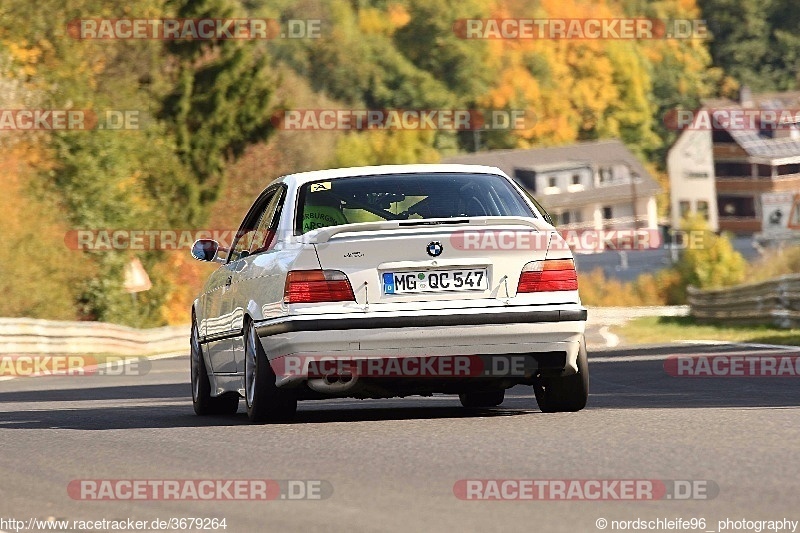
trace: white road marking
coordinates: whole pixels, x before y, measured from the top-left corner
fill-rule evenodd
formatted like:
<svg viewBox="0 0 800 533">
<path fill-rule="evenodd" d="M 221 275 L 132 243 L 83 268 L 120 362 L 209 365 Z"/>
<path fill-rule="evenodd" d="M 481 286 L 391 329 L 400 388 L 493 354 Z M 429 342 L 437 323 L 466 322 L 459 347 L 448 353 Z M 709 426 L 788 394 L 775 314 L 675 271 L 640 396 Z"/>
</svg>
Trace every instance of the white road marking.
<svg viewBox="0 0 800 533">
<path fill-rule="evenodd" d="M 604 339 L 606 343 L 606 346 L 611 348 L 615 347 L 620 344 L 619 338 L 616 334 L 611 333 L 608 326 L 604 326 L 600 328 L 599 333 Z"/>
<path fill-rule="evenodd" d="M 793 351 L 798 349 L 798 346 L 788 345 L 780 345 L 756 343 L 715 340 L 680 340 L 675 342 L 679 343 L 692 344 L 715 345 L 728 345 L 757 348 L 774 350 L 779 351 Z"/>
<path fill-rule="evenodd" d="M 656 354 L 655 355 L 623 356 L 589 357 L 589 364 L 598 363 L 630 362 L 658 361 L 666 360 L 668 355 Z"/>
<path fill-rule="evenodd" d="M 693 356 L 702 356 L 706 357 L 723 356 L 740 356 L 769 355 L 777 353 L 778 356 L 784 352 L 798 352 L 797 347 L 777 345 L 765 345 L 727 342 L 721 343 L 714 341 L 680 341 L 684 344 L 711 345 L 725 345 L 735 347 L 750 347 L 757 348 L 757 350 L 741 350 L 718 352 L 713 352 L 690 354 L 658 354 L 631 356 L 602 356 L 589 358 L 589 363 L 633 362 L 656 361 L 665 360 L 669 357 L 675 355 L 688 357 Z"/>
</svg>

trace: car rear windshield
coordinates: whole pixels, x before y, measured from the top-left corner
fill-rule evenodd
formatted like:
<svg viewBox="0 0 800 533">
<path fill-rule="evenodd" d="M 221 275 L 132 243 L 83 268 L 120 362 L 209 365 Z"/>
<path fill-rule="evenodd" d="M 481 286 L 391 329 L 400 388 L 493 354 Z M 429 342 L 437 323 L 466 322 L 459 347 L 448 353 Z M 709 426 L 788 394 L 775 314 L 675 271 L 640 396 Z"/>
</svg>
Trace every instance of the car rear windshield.
<svg viewBox="0 0 800 533">
<path fill-rule="evenodd" d="M 296 233 L 301 234 L 323 227 L 354 223 L 399 220 L 492 216 L 509 216 L 532 217 L 536 216 L 508 180 L 499 175 L 460 173 L 442 173 L 430 174 L 409 174 L 347 177 L 311 182 L 300 188 L 296 218 Z"/>
</svg>

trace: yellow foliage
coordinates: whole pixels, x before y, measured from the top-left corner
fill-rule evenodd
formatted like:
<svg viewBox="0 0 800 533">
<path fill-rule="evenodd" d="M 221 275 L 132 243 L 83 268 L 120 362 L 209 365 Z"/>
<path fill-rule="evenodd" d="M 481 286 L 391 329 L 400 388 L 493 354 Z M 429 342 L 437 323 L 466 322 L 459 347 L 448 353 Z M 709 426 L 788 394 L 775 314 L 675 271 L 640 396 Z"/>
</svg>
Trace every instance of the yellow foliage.
<svg viewBox="0 0 800 533">
<path fill-rule="evenodd" d="M 363 8 L 358 11 L 358 22 L 359 30 L 365 34 L 380 34 L 390 36 L 398 29 L 409 23 L 411 17 L 403 5 L 396 4 L 391 4 L 385 11 L 377 8 Z"/>
<path fill-rule="evenodd" d="M 387 9 L 389 21 L 393 29 L 401 28 L 410 22 L 411 16 L 403 5 L 399 4 L 390 4 Z"/>
<path fill-rule="evenodd" d="M 21 73 L 26 77 L 31 77 L 36 73 L 37 65 L 41 59 L 42 55 L 42 50 L 38 47 L 28 45 L 27 41 L 16 42 L 3 40 L 2 44 L 8 51 L 10 58 L 19 65 Z"/>
<path fill-rule="evenodd" d="M 775 278 L 784 275 L 800 273 L 800 245 L 796 245 L 783 248 L 767 249 L 763 255 L 748 266 L 747 273 L 745 279 L 749 282 L 763 281 Z"/>
<path fill-rule="evenodd" d="M 155 267 L 155 273 L 171 280 L 170 289 L 161 310 L 163 319 L 170 325 L 178 325 L 190 323 L 192 303 L 201 291 L 204 281 L 217 266 L 199 262 L 191 258 L 187 249 L 167 252 L 165 259 Z"/>
<path fill-rule="evenodd" d="M 66 224 L 61 218 L 61 212 L 45 202 L 32 197 L 28 192 L 29 184 L 35 173 L 32 163 L 46 159 L 48 155 L 34 145 L 21 142 L 5 148 L 0 166 L 0 197 L 4 199 L 3 218 L 3 230 L 4 246 L 0 247 L 0 292 L 3 296 L 2 316 L 29 316 L 54 319 L 75 319 L 80 317 L 75 305 L 83 281 L 93 276 L 95 272 L 93 265 L 81 252 L 68 249 L 65 243 Z"/>
<path fill-rule="evenodd" d="M 602 269 L 598 268 L 590 272 L 579 274 L 579 293 L 583 304 L 591 306 L 641 306 L 668 305 L 684 303 L 685 297 L 685 290 L 681 285 L 680 275 L 677 271 L 670 269 L 663 270 L 652 274 L 648 273 L 642 274 L 634 282 L 623 282 L 619 280 L 607 278 Z"/>
<path fill-rule="evenodd" d="M 374 8 L 365 8 L 358 11 L 358 22 L 359 30 L 365 34 L 385 34 L 388 27 L 388 21 L 381 10 Z"/>
</svg>

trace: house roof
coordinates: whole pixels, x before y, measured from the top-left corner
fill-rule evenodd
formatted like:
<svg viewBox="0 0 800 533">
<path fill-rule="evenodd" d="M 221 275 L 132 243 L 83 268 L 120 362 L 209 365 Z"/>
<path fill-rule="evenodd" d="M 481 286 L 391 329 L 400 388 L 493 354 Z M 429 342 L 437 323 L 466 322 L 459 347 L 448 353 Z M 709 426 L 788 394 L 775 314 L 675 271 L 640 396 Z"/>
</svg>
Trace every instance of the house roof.
<svg viewBox="0 0 800 533">
<path fill-rule="evenodd" d="M 660 192 L 661 188 L 632 152 L 619 140 L 603 140 L 599 141 L 582 142 L 564 146 L 527 149 L 497 150 L 459 155 L 442 159 L 447 163 L 476 164 L 496 166 L 510 176 L 515 176 L 515 169 L 540 170 L 568 169 L 589 166 L 596 167 L 624 163 L 641 178 L 636 182 L 636 196 L 644 196 Z M 633 191 L 630 183 L 607 185 L 582 191 L 549 195 L 542 195 L 538 198 L 547 206 L 557 205 L 561 207 L 577 206 L 604 200 L 617 201 L 632 199 Z"/>
<path fill-rule="evenodd" d="M 779 159 L 800 157 L 800 139 L 793 139 L 788 137 L 778 138 L 770 138 L 761 136 L 757 130 L 736 128 L 725 128 L 739 146 L 746 151 L 748 155 L 757 158 L 762 158 L 771 162 Z M 703 107 L 710 110 L 737 109 L 786 110 L 796 114 L 800 106 L 800 91 L 776 93 L 765 93 L 751 96 L 750 101 L 743 105 L 738 102 L 728 99 L 711 99 L 703 101 Z"/>
</svg>

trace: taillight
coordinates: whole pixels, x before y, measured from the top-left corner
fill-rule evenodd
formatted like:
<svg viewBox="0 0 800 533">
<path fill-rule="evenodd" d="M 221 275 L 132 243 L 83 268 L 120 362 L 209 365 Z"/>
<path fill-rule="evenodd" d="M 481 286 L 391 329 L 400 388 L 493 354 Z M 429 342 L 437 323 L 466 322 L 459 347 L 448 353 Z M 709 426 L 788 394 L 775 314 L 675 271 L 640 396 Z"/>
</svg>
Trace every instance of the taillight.
<svg viewBox="0 0 800 533">
<path fill-rule="evenodd" d="M 353 290 L 347 277 L 343 272 L 336 270 L 295 270 L 288 273 L 285 284 L 284 303 L 310 303 L 344 301 L 355 301 Z"/>
<path fill-rule="evenodd" d="M 572 259 L 552 259 L 554 260 L 535 261 L 528 263 L 523 267 L 518 286 L 518 293 L 578 290 L 576 270 Z"/>
</svg>

